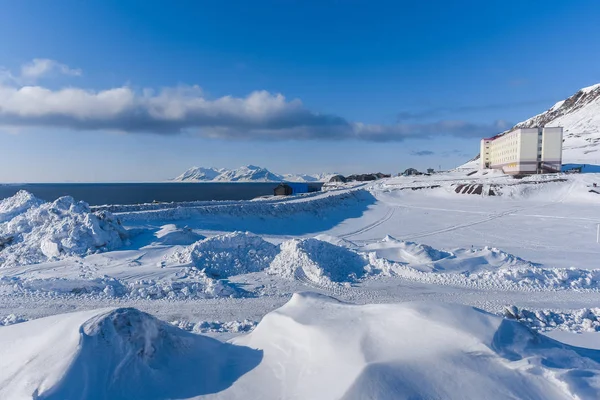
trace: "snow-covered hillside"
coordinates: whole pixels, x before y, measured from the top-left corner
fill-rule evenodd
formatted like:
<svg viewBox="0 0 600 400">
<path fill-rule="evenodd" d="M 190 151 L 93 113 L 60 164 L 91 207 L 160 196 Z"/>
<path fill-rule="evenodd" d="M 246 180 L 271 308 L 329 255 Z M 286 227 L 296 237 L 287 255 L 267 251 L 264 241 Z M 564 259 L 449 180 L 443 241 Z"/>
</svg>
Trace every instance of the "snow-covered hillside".
<svg viewBox="0 0 600 400">
<path fill-rule="evenodd" d="M 289 182 L 324 182 L 334 174 L 324 173 L 311 175 L 305 174 L 278 174 L 257 166 L 250 165 L 231 170 L 223 168 L 215 168 L 193 167 L 189 169 L 182 174 L 173 179 L 173 181 L 186 181 L 195 182 L 199 181 L 230 182 L 280 182 L 284 181 Z"/>
<path fill-rule="evenodd" d="M 498 135 L 502 135 L 516 128 L 543 127 L 564 127 L 563 156 L 563 164 L 593 164 L 600 165 L 600 83 L 579 90 L 569 98 L 560 101 L 546 111 L 519 123 L 509 130 Z M 477 168 L 479 156 L 459 167 L 460 169 Z"/>
<path fill-rule="evenodd" d="M 581 89 L 567 99 L 560 101 L 548 110 L 516 125 L 515 128 L 523 128 L 539 126 L 560 126 L 564 128 L 563 163 L 585 163 L 600 164 L 600 83 L 592 86 Z"/>
</svg>

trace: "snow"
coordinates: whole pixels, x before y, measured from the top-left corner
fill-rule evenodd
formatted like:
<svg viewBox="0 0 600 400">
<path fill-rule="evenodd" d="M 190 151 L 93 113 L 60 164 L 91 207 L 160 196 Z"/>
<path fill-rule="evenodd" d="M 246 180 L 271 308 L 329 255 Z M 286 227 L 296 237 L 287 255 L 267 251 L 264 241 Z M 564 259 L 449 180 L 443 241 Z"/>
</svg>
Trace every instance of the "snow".
<svg viewBox="0 0 600 400">
<path fill-rule="evenodd" d="M 327 182 L 331 176 L 336 175 L 329 173 L 323 173 L 311 175 L 307 174 L 280 174 L 274 173 L 265 168 L 249 165 L 231 170 L 224 168 L 216 168 L 192 167 L 180 175 L 173 179 L 173 181 L 195 181 L 232 182 L 279 182 L 283 181 L 292 182 Z"/>
<path fill-rule="evenodd" d="M 264 240 L 259 236 L 246 232 L 234 232 L 229 234 L 221 235 L 199 241 L 180 251 L 173 254 L 169 259 L 184 264 L 193 266 L 211 276 L 221 278 L 265 270 L 276 255 L 276 246 Z"/>
<path fill-rule="evenodd" d="M 189 245 L 205 238 L 205 237 L 195 232 L 190 228 L 186 226 L 179 228 L 174 224 L 166 224 L 153 234 L 157 239 L 151 244 L 174 245 Z"/>
<path fill-rule="evenodd" d="M 548 110 L 519 123 L 509 130 L 542 126 L 555 127 L 563 127 L 563 150 L 562 159 L 564 164 L 592 164 L 600 167 L 600 83 L 581 89 L 567 99 L 559 101 Z M 479 159 L 470 161 L 458 168 L 464 168 L 479 169 Z"/>
<path fill-rule="evenodd" d="M 121 225 L 119 220 L 109 212 L 92 213 L 85 202 L 77 202 L 71 197 L 62 197 L 51 203 L 45 203 L 22 191 L 14 196 L 3 200 L 0 206 L 3 211 L 4 220 L 0 225 L 0 236 L 6 244 L 0 250 L 0 267 L 11 265 L 25 265 L 72 256 L 81 256 L 95 252 L 115 250 L 123 245 L 127 238 L 127 232 Z"/>
<path fill-rule="evenodd" d="M 365 274 L 368 263 L 367 258 L 345 247 L 337 246 L 327 242 L 315 239 L 292 239 L 281 244 L 281 250 L 273 260 L 267 271 L 269 274 L 278 275 L 290 279 L 307 280 L 315 284 L 325 286 L 335 282 L 346 282 L 353 281 Z"/>
<path fill-rule="evenodd" d="M 230 343 L 191 333 L 132 308 L 94 310 L 54 316 L 0 328 L 0 342 L 5 350 L 0 361 L 0 397 L 19 400 L 29 398 L 143 399 L 192 398 L 221 399 L 257 398 L 266 399 L 305 398 L 309 399 L 360 398 L 435 398 L 453 399 L 476 398 L 496 399 L 513 398 L 549 399 L 594 398 L 600 391 L 600 351 L 572 347 L 535 333 L 522 324 L 496 316 L 468 306 L 422 302 L 396 304 L 356 305 L 341 302 L 331 297 L 306 292 L 296 294 L 282 307 L 267 314 L 252 332 L 237 337 Z M 211 324 L 201 323 L 195 331 L 207 329 Z"/>
<path fill-rule="evenodd" d="M 119 398 L 116 391 L 132 398 L 397 398 L 399 393 L 416 398 L 599 398 L 597 352 L 600 327 L 600 247 L 596 242 L 600 197 L 592 184 L 600 182 L 600 174 L 551 174 L 516 179 L 496 171 L 456 170 L 427 176 L 397 177 L 288 198 L 247 201 L 202 202 L 98 207 L 95 212 L 68 197 L 49 204 L 24 193 L 0 202 L 0 232 L 15 232 L 13 241 L 2 244 L 0 278 L 0 398 L 31 398 L 36 389 L 38 398 L 95 398 L 81 394 L 86 379 L 96 398 Z M 249 368 L 231 376 L 225 366 L 219 378 L 212 374 L 211 390 L 202 385 L 205 370 L 213 371 L 211 360 L 225 360 L 220 351 L 203 353 L 202 363 L 194 358 L 206 348 L 195 337 L 249 351 L 249 358 L 235 359 Z M 110 237 L 116 231 L 114 246 L 96 246 L 93 237 Z M 542 336 L 549 336 L 588 349 L 574 348 Z M 173 344 L 185 337 L 186 355 Z M 69 242 L 83 244 L 69 254 Z M 169 378 L 181 386 L 159 385 Z M 109 385 L 103 370 L 115 377 Z M 17 260 L 16 249 L 29 256 Z M 112 225 L 102 228 L 108 214 Z"/>
<path fill-rule="evenodd" d="M 581 89 L 580 90 L 585 93 L 589 93 L 594 91 L 600 88 L 600 83 L 598 84 L 593 85 L 586 87 L 585 87 Z"/>
<path fill-rule="evenodd" d="M 184 173 L 173 179 L 175 181 L 210 181 L 218 177 L 222 173 L 226 171 L 223 169 L 218 169 L 210 167 L 209 168 L 199 167 L 194 166 L 184 172 Z"/>
<path fill-rule="evenodd" d="M 380 257 L 393 261 L 417 264 L 421 264 L 432 263 L 439 260 L 453 256 L 453 254 L 448 252 L 438 250 L 426 245 L 408 241 L 400 241 L 388 235 L 382 241 L 365 246 L 361 249 L 368 251 L 373 251 Z"/>
<path fill-rule="evenodd" d="M 471 399 L 537 398 L 541 399 L 594 398 L 599 389 L 600 352 L 592 350 L 575 349 L 534 333 L 522 325 L 466 306 L 419 303 L 356 306 L 339 302 L 331 298 L 306 293 L 295 294 L 285 306 L 265 316 L 253 332 L 234 340 L 235 344 L 261 349 L 264 353 L 262 362 L 225 391 L 213 397 L 222 399 L 241 398 L 279 399 L 284 398 L 330 399 L 341 398 L 418 398 Z M 574 373 L 574 368 L 586 369 L 586 374 Z"/>
<path fill-rule="evenodd" d="M 0 360 L 0 397 L 14 399 L 38 398 L 51 399 L 79 398 L 94 399 L 130 399 L 135 398 L 152 399 L 187 398 L 221 391 L 261 361 L 261 352 L 245 347 L 236 346 L 203 336 L 191 334 L 158 320 L 147 314 L 131 308 L 122 308 L 108 311 L 90 311 L 56 316 L 3 328 L 0 332 L 0 341 L 3 347 L 3 356 Z"/>
</svg>

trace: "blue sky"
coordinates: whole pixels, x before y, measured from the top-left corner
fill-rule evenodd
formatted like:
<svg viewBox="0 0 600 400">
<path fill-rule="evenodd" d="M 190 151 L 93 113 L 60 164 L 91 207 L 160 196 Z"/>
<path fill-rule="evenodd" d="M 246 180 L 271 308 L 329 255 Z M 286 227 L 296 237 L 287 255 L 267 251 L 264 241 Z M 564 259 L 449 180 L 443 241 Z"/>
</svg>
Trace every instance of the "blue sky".
<svg viewBox="0 0 600 400">
<path fill-rule="evenodd" d="M 594 16 L 600 15 L 599 1 L 430 1 L 426 2 L 330 1 L 108 1 L 0 1 L 0 182 L 119 181 L 160 180 L 175 176 L 192 165 L 234 168 L 246 164 L 261 165 L 279 173 L 333 171 L 347 173 L 379 171 L 394 173 L 409 167 L 452 168 L 478 153 L 478 137 L 491 135 L 546 109 L 581 88 L 600 82 L 600 25 Z"/>
</svg>

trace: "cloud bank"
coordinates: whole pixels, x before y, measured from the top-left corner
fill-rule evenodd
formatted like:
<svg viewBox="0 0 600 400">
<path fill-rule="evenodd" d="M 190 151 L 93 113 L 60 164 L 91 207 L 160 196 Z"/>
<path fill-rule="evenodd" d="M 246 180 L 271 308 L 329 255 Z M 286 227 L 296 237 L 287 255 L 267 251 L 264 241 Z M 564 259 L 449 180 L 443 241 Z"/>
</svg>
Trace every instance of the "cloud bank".
<svg viewBox="0 0 600 400">
<path fill-rule="evenodd" d="M 488 125 L 476 124 L 458 120 L 442 120 L 431 123 L 411 123 L 401 122 L 390 125 L 366 124 L 347 120 L 339 116 L 319 113 L 306 108 L 299 99 L 288 100 L 281 94 L 275 94 L 264 91 L 255 91 L 244 97 L 226 96 L 214 99 L 207 98 L 199 86 L 183 86 L 163 89 L 156 91 L 148 89 L 137 91 L 128 86 L 95 91 L 72 87 L 55 90 L 32 84 L 26 85 L 21 82 L 57 73 L 74 76 L 81 75 L 81 71 L 52 60 L 36 59 L 21 68 L 21 77 L 8 83 L 6 79 L 0 81 L 0 125 L 12 127 L 58 127 L 84 131 L 111 130 L 132 133 L 142 132 L 169 135 L 190 132 L 207 138 L 257 140 L 333 140 L 350 139 L 368 141 L 402 141 L 408 139 L 427 139 L 442 135 L 471 138 L 489 136 L 509 128 L 509 124 L 499 121 Z"/>
</svg>

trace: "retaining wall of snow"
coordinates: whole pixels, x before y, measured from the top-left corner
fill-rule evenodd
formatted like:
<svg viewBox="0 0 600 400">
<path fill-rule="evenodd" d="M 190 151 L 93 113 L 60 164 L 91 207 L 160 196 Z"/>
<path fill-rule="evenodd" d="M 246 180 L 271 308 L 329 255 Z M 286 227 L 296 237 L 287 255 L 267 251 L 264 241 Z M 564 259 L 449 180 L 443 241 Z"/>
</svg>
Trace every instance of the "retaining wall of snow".
<svg viewBox="0 0 600 400">
<path fill-rule="evenodd" d="M 270 217 L 281 218 L 290 215 L 307 212 L 315 214 L 326 213 L 328 209 L 352 206 L 358 202 L 373 201 L 373 195 L 365 190 L 356 189 L 342 191 L 324 192 L 304 197 L 290 198 L 279 201 L 266 201 L 216 202 L 210 205 L 186 207 L 150 209 L 139 211 L 130 211 L 117 213 L 120 219 L 125 222 L 156 220 L 163 220 L 167 221 L 196 218 L 211 215 L 223 215 L 235 217 L 251 216 L 256 217 Z"/>
</svg>

